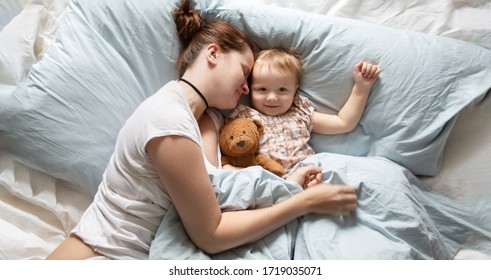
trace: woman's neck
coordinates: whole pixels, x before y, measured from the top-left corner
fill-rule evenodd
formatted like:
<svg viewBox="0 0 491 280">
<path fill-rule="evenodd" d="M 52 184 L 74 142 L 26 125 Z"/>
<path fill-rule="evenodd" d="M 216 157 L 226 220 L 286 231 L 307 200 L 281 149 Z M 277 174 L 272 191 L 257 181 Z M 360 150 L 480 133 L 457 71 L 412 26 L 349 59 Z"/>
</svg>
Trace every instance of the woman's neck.
<svg viewBox="0 0 491 280">
<path fill-rule="evenodd" d="M 187 100 L 191 110 L 196 120 L 199 120 L 206 109 L 206 105 L 202 98 L 197 94 L 193 88 L 186 83 L 182 81 L 178 81 L 179 84 L 183 90 L 186 95 Z"/>
</svg>

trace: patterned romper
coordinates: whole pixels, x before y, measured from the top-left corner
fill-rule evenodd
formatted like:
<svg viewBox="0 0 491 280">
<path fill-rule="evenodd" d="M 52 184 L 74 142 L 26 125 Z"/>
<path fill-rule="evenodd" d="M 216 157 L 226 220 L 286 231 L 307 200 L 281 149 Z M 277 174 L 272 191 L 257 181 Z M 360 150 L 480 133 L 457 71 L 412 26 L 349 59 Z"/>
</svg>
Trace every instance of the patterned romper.
<svg viewBox="0 0 491 280">
<path fill-rule="evenodd" d="M 248 106 L 240 104 L 228 114 L 227 119 L 242 118 L 253 118 L 261 121 L 264 127 L 264 132 L 260 140 L 259 153 L 271 157 L 283 165 L 287 175 L 293 166 L 309 156 L 314 154 L 314 151 L 308 144 L 313 126 L 312 119 L 314 109 L 307 99 L 296 94 L 292 106 L 285 114 L 278 116 L 267 116 Z"/>
</svg>

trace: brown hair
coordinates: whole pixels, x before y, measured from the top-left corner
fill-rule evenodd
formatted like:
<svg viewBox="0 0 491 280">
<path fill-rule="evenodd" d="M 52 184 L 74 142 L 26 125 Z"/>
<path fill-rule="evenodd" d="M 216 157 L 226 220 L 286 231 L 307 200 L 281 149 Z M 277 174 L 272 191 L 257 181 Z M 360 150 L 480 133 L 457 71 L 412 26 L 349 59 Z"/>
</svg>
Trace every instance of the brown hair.
<svg viewBox="0 0 491 280">
<path fill-rule="evenodd" d="M 262 66 L 271 67 L 276 67 L 285 72 L 290 72 L 297 77 L 297 82 L 299 85 L 303 75 L 302 64 L 300 60 L 300 56 L 295 52 L 291 50 L 279 49 L 269 49 L 260 51 L 257 55 L 255 62 L 254 67 L 264 67 Z"/>
<path fill-rule="evenodd" d="M 235 50 L 242 52 L 248 49 L 253 50 L 253 45 L 246 35 L 231 25 L 223 21 L 216 20 L 208 22 L 204 22 L 200 14 L 196 10 L 191 10 L 189 0 L 183 0 L 177 8 L 172 13 L 175 24 L 177 29 L 177 33 L 182 45 L 181 50 L 176 65 L 179 76 L 182 76 L 186 70 L 194 61 L 204 46 L 208 44 L 214 43 L 218 45 L 222 51 L 227 52 L 231 50 Z"/>
</svg>

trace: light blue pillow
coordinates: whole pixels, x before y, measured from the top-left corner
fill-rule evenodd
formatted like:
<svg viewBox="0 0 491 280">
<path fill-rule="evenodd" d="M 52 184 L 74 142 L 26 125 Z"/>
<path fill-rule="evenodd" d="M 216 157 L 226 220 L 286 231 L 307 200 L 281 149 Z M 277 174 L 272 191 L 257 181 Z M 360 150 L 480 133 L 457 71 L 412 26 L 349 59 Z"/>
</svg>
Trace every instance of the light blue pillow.
<svg viewBox="0 0 491 280">
<path fill-rule="evenodd" d="M 178 53 L 178 44 L 174 24 L 170 16 L 175 4 L 171 1 L 122 1 L 74 0 L 69 5 L 57 32 L 55 41 L 38 64 L 34 66 L 26 82 L 13 92 L 0 89 L 0 148 L 16 156 L 18 160 L 29 166 L 78 185 L 94 194 L 102 178 L 102 174 L 112 153 L 116 138 L 120 127 L 139 104 L 168 81 L 177 77 L 173 67 Z"/>
<path fill-rule="evenodd" d="M 14 0 L 4 0 L 0 2 L 0 30 L 2 30 L 4 26 L 8 24 L 22 9 L 22 8 L 19 2 Z"/>
<path fill-rule="evenodd" d="M 350 20 L 310 14 L 304 12 L 235 1 L 202 0 L 197 2 L 197 8 L 202 8 L 206 19 L 222 18 L 251 34 L 259 48 L 279 47 L 296 49 L 301 53 L 305 67 L 305 77 L 301 86 L 302 93 L 310 99 L 318 110 L 334 112 L 344 104 L 352 86 L 352 68 L 359 59 L 366 59 L 379 63 L 383 70 L 380 79 L 374 87 L 361 123 L 352 133 L 336 136 L 312 136 L 312 145 L 317 152 L 326 151 L 355 155 L 376 155 L 386 157 L 407 167 L 416 174 L 433 175 L 439 169 L 444 145 L 457 113 L 467 104 L 482 97 L 491 86 L 491 51 L 459 41 L 375 26 Z M 81 186 L 90 192 L 95 193 L 112 151 L 119 129 L 138 104 L 168 81 L 177 77 L 173 67 L 179 47 L 171 12 L 178 1 L 72 0 L 59 27 L 56 40 L 39 63 L 34 66 L 26 82 L 14 91 L 0 89 L 0 149 L 14 155 L 26 165 Z"/>
<path fill-rule="evenodd" d="M 352 20 L 307 13 L 295 10 L 229 1 L 209 1 L 206 10 L 210 18 L 219 17 L 236 25 L 257 39 L 260 48 L 278 47 L 296 49 L 303 58 L 305 73 L 300 89 L 301 93 L 309 98 L 318 111 L 333 113 L 341 109 L 348 98 L 353 84 L 353 69 L 355 64 L 362 59 L 378 64 L 383 70 L 378 81 L 374 86 L 360 124 L 352 133 L 332 136 L 313 134 L 311 144 L 316 152 L 329 152 L 360 156 L 382 156 L 403 165 L 417 175 L 435 175 L 440 168 L 445 144 L 459 111 L 467 105 L 484 97 L 491 87 L 491 50 L 457 40 L 383 27 Z"/>
</svg>

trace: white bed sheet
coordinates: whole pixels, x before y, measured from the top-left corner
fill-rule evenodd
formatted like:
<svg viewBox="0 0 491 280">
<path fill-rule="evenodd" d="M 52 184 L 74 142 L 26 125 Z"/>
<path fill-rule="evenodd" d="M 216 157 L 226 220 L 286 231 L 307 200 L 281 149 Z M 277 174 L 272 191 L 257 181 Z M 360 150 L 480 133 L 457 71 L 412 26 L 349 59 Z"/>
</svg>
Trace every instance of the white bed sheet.
<svg viewBox="0 0 491 280">
<path fill-rule="evenodd" d="M 88 193 L 83 192 L 78 188 L 66 182 L 26 167 L 16 162 L 6 155 L 0 155 L 0 259 L 43 259 L 63 240 L 80 219 L 81 215 L 91 202 L 92 198 Z"/>
<path fill-rule="evenodd" d="M 22 165 L 0 151 L 0 259 L 42 259 L 63 240 L 76 223 L 91 200 L 90 195 L 78 187 L 61 180 Z M 304 10 L 310 12 L 352 18 L 381 25 L 460 39 L 491 49 L 491 1 L 480 0 L 470 1 L 461 0 L 415 1 L 372 1 L 350 0 L 333 1 L 319 0 L 302 1 L 292 0 L 254 0 L 262 3 Z M 442 170 L 437 176 L 423 180 L 436 190 L 456 199 L 465 200 L 471 199 L 475 190 L 491 189 L 491 175 L 488 171 L 491 163 L 491 98 L 487 98 L 483 103 L 477 104 L 463 112 L 457 122 L 447 144 Z M 57 25 L 68 0 L 8 0 L 0 4 L 0 17 L 9 20 L 0 33 L 0 88 L 14 87 L 21 81 L 26 78 L 32 65 L 40 60 L 43 54 L 53 41 Z M 464 251 L 458 254 L 456 259 L 491 259 L 491 257 L 475 252 Z"/>
</svg>

